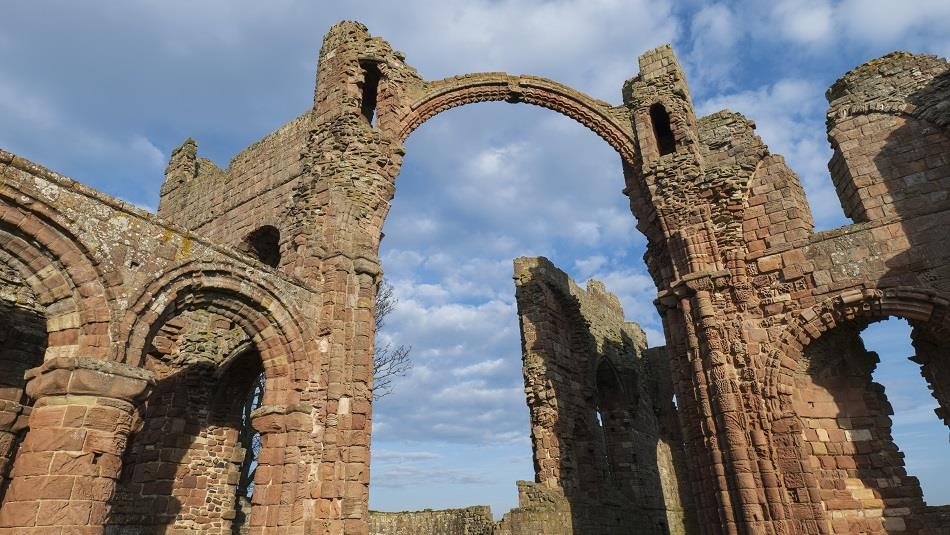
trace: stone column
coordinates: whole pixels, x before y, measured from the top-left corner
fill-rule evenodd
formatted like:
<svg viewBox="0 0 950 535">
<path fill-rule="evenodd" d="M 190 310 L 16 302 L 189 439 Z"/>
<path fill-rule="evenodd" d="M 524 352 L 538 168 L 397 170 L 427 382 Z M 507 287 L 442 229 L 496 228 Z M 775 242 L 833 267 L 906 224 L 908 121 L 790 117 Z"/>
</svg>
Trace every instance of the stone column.
<svg viewBox="0 0 950 535">
<path fill-rule="evenodd" d="M 20 448 L 13 467 L 12 480 L 0 508 L 0 535 L 23 535 L 67 532 L 93 535 L 103 533 L 109 510 L 109 503 L 121 471 L 121 456 L 125 449 L 135 406 L 145 396 L 153 382 L 150 372 L 127 365 L 90 358 L 61 357 L 52 359 L 27 372 L 27 394 L 35 400 L 29 420 L 30 429 Z"/>
<path fill-rule="evenodd" d="M 332 474 L 319 474 L 311 467 L 315 452 L 309 450 L 324 448 L 323 435 L 314 433 L 315 429 L 311 408 L 305 405 L 263 405 L 251 414 L 252 426 L 261 433 L 262 447 L 259 453 L 249 521 L 244 526 L 246 534 L 255 535 L 278 532 L 289 535 L 300 535 L 319 532 L 310 530 L 304 523 L 317 515 L 321 518 L 330 518 L 334 512 L 325 510 L 317 511 L 309 510 L 308 498 L 319 496 L 318 489 L 302 494 L 315 481 L 330 481 L 327 485 L 332 486 Z"/>
<path fill-rule="evenodd" d="M 27 421 L 31 409 L 18 403 L 7 400 L 0 400 L 0 500 L 2 500 L 4 491 L 6 487 L 9 470 L 12 465 L 15 452 L 16 442 L 18 433 L 27 427 Z"/>
</svg>

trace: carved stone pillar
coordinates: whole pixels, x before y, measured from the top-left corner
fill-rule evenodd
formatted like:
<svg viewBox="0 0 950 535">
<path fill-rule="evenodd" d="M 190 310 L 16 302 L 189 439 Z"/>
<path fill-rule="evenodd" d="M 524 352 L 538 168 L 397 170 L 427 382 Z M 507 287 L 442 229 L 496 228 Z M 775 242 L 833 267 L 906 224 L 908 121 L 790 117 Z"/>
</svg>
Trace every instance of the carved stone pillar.
<svg viewBox="0 0 950 535">
<path fill-rule="evenodd" d="M 27 421 L 31 409 L 16 402 L 5 400 L 0 400 L 0 499 L 1 501 L 6 487 L 9 470 L 12 465 L 15 451 L 17 437 L 18 433 L 27 427 Z"/>
<path fill-rule="evenodd" d="M 150 372 L 123 364 L 90 358 L 61 357 L 49 360 L 42 365 L 27 372 L 27 395 L 36 400 L 29 418 L 29 431 L 19 448 L 12 472 L 12 480 L 0 508 L 0 535 L 23 535 L 64 531 L 87 534 L 102 533 L 108 515 L 109 505 L 121 468 L 121 456 L 125 449 L 135 406 L 145 396 L 153 382 Z"/>
</svg>

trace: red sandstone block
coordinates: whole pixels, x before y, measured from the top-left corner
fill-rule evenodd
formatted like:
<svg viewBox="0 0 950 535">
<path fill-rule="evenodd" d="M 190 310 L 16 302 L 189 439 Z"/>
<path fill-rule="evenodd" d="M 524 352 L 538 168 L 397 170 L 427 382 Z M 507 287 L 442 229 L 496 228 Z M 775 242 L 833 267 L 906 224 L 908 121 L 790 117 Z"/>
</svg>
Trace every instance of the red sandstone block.
<svg viewBox="0 0 950 535">
<path fill-rule="evenodd" d="M 42 428 L 61 427 L 68 407 L 66 406 L 45 406 L 33 408 L 30 418 L 30 426 L 37 429 Z"/>
<path fill-rule="evenodd" d="M 112 407 L 94 406 L 87 410 L 85 421 L 85 427 L 92 429 L 110 432 L 125 428 L 128 424 L 130 417 L 127 412 Z"/>
<path fill-rule="evenodd" d="M 12 475 L 16 477 L 35 475 L 46 475 L 50 473 L 50 466 L 54 453 L 52 452 L 38 452 L 36 453 L 20 451 L 17 456 Z"/>
<path fill-rule="evenodd" d="M 2 508 L 0 508 L 0 527 L 26 527 L 35 525 L 36 516 L 39 506 L 38 502 L 13 502 L 5 501 Z"/>
<path fill-rule="evenodd" d="M 7 491 L 7 499 L 11 501 L 30 501 L 44 499 L 69 499 L 75 479 L 75 477 L 52 476 L 34 476 L 14 479 Z"/>
<path fill-rule="evenodd" d="M 94 454 L 90 453 L 62 452 L 55 452 L 49 467 L 50 474 L 63 475 L 74 475 L 93 476 L 98 475 L 98 468 L 94 463 Z"/>
<path fill-rule="evenodd" d="M 85 438 L 85 431 L 80 429 L 56 428 L 32 428 L 23 443 L 24 451 L 80 451 Z"/>
<path fill-rule="evenodd" d="M 98 478 L 83 478 L 73 487 L 70 498 L 76 500 L 106 502 L 112 497 L 116 484 L 115 480 L 108 478 L 96 477 Z"/>
<path fill-rule="evenodd" d="M 37 525 L 50 526 L 84 526 L 89 524 L 92 502 L 51 500 L 40 501 L 39 509 L 37 515 Z"/>
</svg>

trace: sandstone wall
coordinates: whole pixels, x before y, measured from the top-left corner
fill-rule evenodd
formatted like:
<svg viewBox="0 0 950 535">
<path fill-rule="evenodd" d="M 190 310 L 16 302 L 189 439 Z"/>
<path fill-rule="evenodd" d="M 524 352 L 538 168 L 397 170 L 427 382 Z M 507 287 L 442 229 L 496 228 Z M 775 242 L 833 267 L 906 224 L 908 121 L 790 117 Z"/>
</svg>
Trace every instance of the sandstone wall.
<svg viewBox="0 0 950 535">
<path fill-rule="evenodd" d="M 643 533 L 686 533 L 689 522 L 689 491 L 684 472 L 680 439 L 667 362 L 657 350 L 647 359 L 645 334 L 636 324 L 625 322 L 619 301 L 595 280 L 583 290 L 545 258 L 520 258 L 515 261 L 516 292 L 522 335 L 525 383 L 530 411 L 537 484 L 560 496 L 569 506 L 571 521 L 575 533 L 626 533 L 633 529 Z"/>
<path fill-rule="evenodd" d="M 311 360 L 315 354 L 312 335 L 300 320 L 320 310 L 313 290 L 231 249 L 210 242 L 143 211 L 103 195 L 16 156 L 0 150 L 0 390 L 0 533 L 21 534 L 48 531 L 50 525 L 72 530 L 91 525 L 118 533 L 161 531 L 173 526 L 189 534 L 228 530 L 234 515 L 235 471 L 240 459 L 235 440 L 238 412 L 225 404 L 246 395 L 235 362 L 248 355 L 257 370 L 266 369 L 272 399 L 286 399 L 295 359 Z M 196 317 L 203 317 L 203 335 L 185 327 Z M 286 481 L 259 480 L 261 490 Z M 288 446 L 286 434 L 280 438 L 282 451 Z"/>
<path fill-rule="evenodd" d="M 490 508 L 483 506 L 476 506 L 462 509 L 430 510 L 407 512 L 383 512 L 371 511 L 369 518 L 369 535 L 493 535 L 495 527 Z"/>
</svg>

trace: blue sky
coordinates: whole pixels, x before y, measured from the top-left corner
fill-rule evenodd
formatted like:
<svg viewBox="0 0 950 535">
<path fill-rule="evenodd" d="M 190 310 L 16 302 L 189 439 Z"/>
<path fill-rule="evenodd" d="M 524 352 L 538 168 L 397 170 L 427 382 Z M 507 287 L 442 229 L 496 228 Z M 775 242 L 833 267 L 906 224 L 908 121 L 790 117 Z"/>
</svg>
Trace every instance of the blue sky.
<svg viewBox="0 0 950 535">
<path fill-rule="evenodd" d="M 950 55 L 950 2 L 907 1 L 898 10 L 891 1 L 663 2 L 644 0 L 320 2 L 276 1 L 10 1 L 4 3 L 0 39 L 0 145 L 115 196 L 154 210 L 168 153 L 189 135 L 198 140 L 201 154 L 225 166 L 231 156 L 311 106 L 316 57 L 324 31 L 340 19 L 358 19 L 394 45 L 428 79 L 487 69 L 548 76 L 613 103 L 619 103 L 621 84 L 636 73 L 638 54 L 670 41 L 684 65 L 698 111 L 704 115 L 727 107 L 753 118 L 764 141 L 801 175 L 820 230 L 846 224 L 826 170 L 830 153 L 824 129 L 825 89 L 849 68 L 895 49 Z M 547 255 L 580 282 L 595 276 L 621 297 L 629 319 L 642 323 L 652 344 L 663 343 L 652 301 L 656 293 L 641 261 L 644 244 L 626 204 L 618 156 L 597 137 L 566 118 L 539 108 L 492 103 L 451 110 L 428 122 L 412 135 L 382 249 L 384 268 L 401 302 L 381 337 L 413 346 L 414 369 L 376 409 L 371 505 L 386 510 L 490 504 L 498 515 L 516 503 L 515 479 L 532 479 L 528 416 L 522 394 L 519 338 L 511 278 L 511 258 L 522 255 Z M 933 474 L 950 473 L 947 431 L 932 414 L 933 401 L 913 367 L 897 367 L 911 351 L 906 326 L 897 321 L 878 325 L 869 337 L 884 362 L 875 377 L 885 383 L 897 412 L 895 432 L 931 503 L 950 503 L 950 485 Z"/>
</svg>

